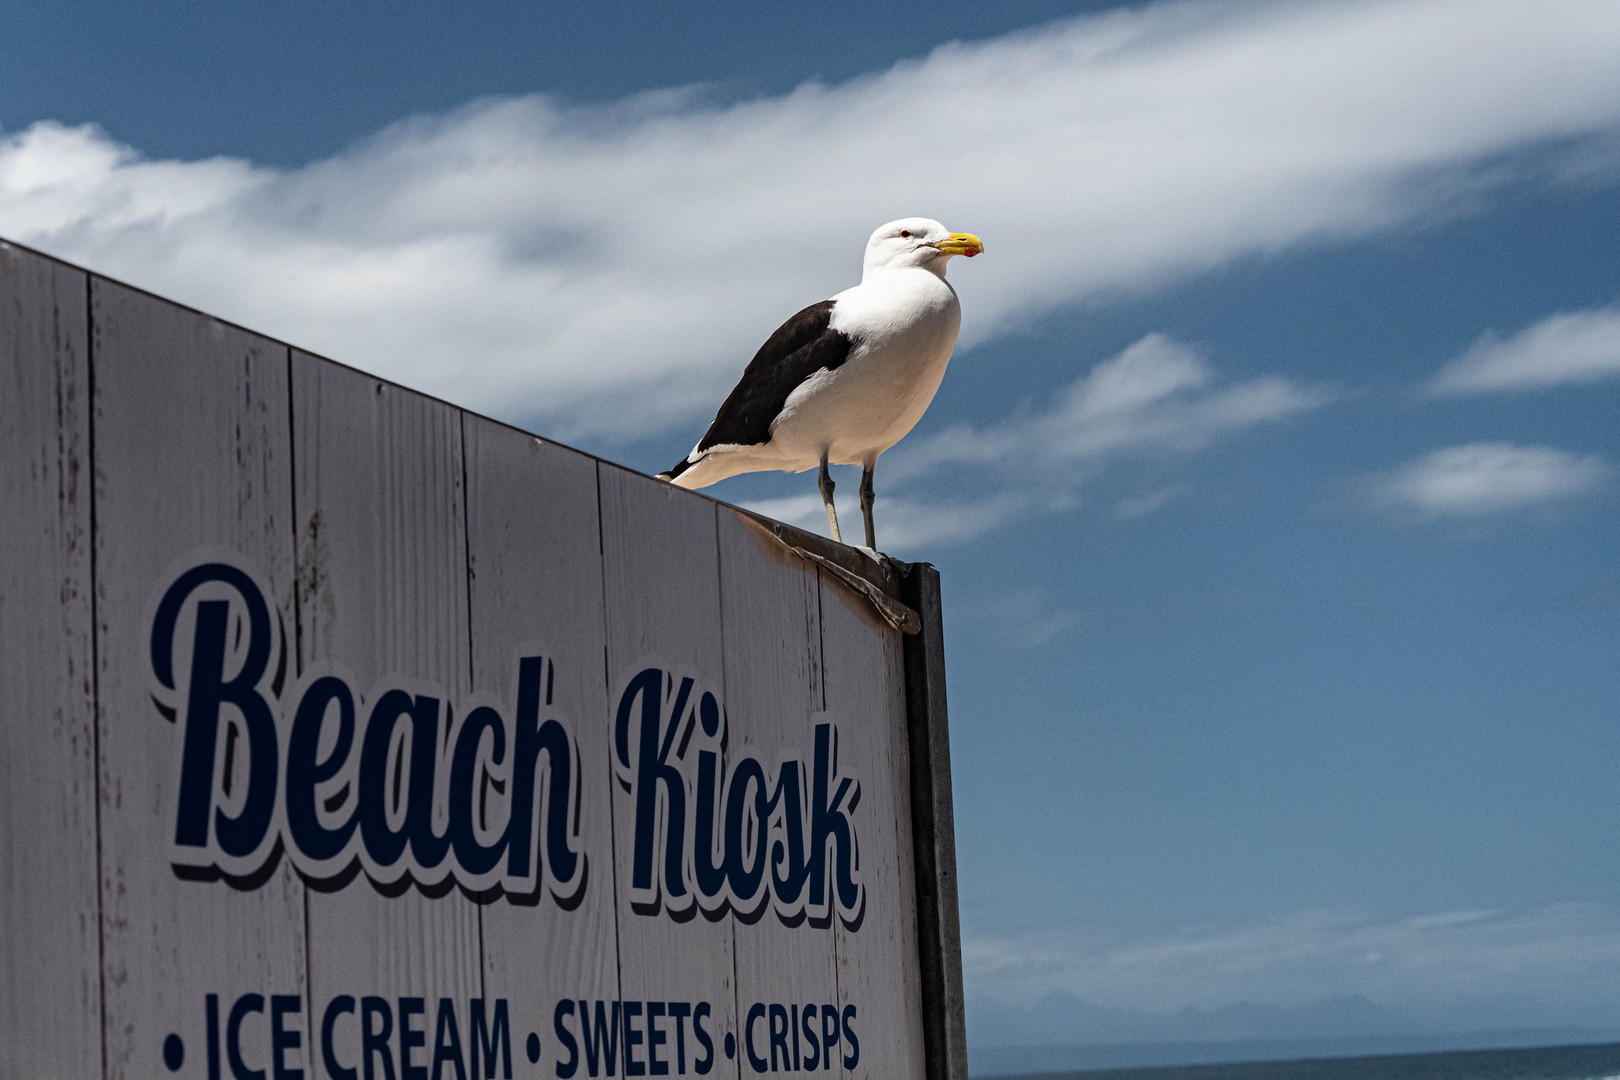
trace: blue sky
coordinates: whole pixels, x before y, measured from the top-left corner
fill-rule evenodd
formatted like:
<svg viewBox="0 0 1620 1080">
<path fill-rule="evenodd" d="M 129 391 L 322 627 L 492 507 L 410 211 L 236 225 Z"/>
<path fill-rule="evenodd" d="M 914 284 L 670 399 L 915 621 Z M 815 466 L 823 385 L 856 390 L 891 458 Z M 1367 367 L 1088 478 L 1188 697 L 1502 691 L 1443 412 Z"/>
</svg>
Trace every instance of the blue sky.
<svg viewBox="0 0 1620 1080">
<path fill-rule="evenodd" d="M 1413 1028 L 1620 1023 L 1620 848 L 1614 808 L 1620 754 L 1620 12 L 1603 0 L 1439 0 L 1111 5 L 1030 2 L 995 5 L 625 5 L 7 4 L 0 48 L 0 234 L 651 472 L 687 449 L 757 343 L 791 311 L 855 282 L 864 237 L 885 219 L 923 213 L 984 237 L 988 254 L 951 270 L 964 305 L 963 341 L 933 410 L 878 469 L 880 541 L 897 556 L 934 560 L 945 574 L 964 927 L 976 1039 L 996 1040 L 994 1018 L 1088 1002 L 1155 1019 L 1157 1037 L 1199 1033 L 1174 1017 L 1246 1003 L 1291 1009 L 1358 994 Z M 820 513 L 810 477 L 754 476 L 709 490 L 812 526 Z M 1084 1026 L 1056 1019 L 1019 1028 L 1017 1039 L 1062 1041 Z"/>
</svg>

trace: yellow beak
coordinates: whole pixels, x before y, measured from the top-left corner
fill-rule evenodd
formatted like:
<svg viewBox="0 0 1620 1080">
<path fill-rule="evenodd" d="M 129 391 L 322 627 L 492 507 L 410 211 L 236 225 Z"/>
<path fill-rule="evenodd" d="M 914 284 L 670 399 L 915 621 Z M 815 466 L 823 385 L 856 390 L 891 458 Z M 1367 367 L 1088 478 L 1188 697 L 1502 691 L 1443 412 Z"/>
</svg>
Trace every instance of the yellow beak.
<svg viewBox="0 0 1620 1080">
<path fill-rule="evenodd" d="M 968 233 L 952 233 L 949 239 L 937 242 L 932 245 L 943 253 L 950 255 L 964 255 L 970 258 L 982 253 L 984 249 L 982 241 L 975 235 Z"/>
</svg>

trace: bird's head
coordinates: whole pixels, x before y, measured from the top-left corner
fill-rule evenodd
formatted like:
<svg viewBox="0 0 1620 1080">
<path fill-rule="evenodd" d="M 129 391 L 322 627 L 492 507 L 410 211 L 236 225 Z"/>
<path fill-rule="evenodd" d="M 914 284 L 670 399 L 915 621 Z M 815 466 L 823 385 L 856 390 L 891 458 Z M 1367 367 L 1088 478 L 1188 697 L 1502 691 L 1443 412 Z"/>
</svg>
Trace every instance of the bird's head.
<svg viewBox="0 0 1620 1080">
<path fill-rule="evenodd" d="M 919 267 L 929 269 L 943 276 L 948 259 L 955 255 L 975 256 L 983 252 L 983 245 L 977 236 L 967 233 L 950 233 L 939 221 L 923 218 L 908 218 L 891 222 L 880 227 L 871 235 L 866 250 L 864 264 L 866 269 Z"/>
</svg>

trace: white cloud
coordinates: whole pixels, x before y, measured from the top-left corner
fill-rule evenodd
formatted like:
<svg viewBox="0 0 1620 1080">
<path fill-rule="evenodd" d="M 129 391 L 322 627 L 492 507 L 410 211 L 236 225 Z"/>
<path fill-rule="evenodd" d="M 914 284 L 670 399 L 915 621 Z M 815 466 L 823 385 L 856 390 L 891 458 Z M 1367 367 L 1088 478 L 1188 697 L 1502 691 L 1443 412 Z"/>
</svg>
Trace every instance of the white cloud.
<svg viewBox="0 0 1620 1080">
<path fill-rule="evenodd" d="M 1043 645 L 1073 628 L 1079 620 L 1074 612 L 1058 604 L 1045 592 L 1033 589 L 1017 589 L 1004 593 L 972 599 L 952 605 L 951 614 L 953 623 L 982 629 L 997 646 L 1008 649 Z"/>
<path fill-rule="evenodd" d="M 1514 175 L 1482 167 L 1523 148 L 1609 136 L 1620 126 L 1620 25 L 1608 0 L 1322 0 L 1310 3 L 1237 1 L 1149 7 L 940 50 L 870 78 L 722 107 L 691 91 L 648 95 L 605 109 L 577 109 L 546 97 L 480 102 L 445 116 L 401 123 L 331 159 L 283 172 L 236 161 L 150 162 L 93 129 L 40 124 L 0 139 L 0 233 L 484 411 L 538 420 L 559 435 L 699 422 L 761 340 L 787 312 L 852 282 L 862 240 L 879 221 L 922 212 L 986 236 L 990 254 L 952 272 L 964 297 L 967 343 L 1014 330 L 1054 307 L 1195 272 L 1242 255 L 1389 229 Z"/>
<path fill-rule="evenodd" d="M 1608 307 L 1553 315 L 1504 340 L 1491 333 L 1484 334 L 1465 354 L 1445 366 L 1430 383 L 1430 392 L 1437 395 L 1458 395 L 1533 389 L 1557 385 L 1587 383 L 1620 376 L 1620 307 Z"/>
<path fill-rule="evenodd" d="M 1194 928 L 1125 940 L 1071 927 L 1000 936 L 968 936 L 964 941 L 964 961 L 969 992 L 1008 1001 L 1031 1001 L 1050 993 L 1067 993 L 1088 1001 L 1157 1011 L 1218 1007 L 1238 1001 L 1293 1005 L 1354 993 L 1387 1005 L 1495 995 L 1516 995 L 1557 1000 L 1576 999 L 1598 984 L 1612 992 L 1620 982 L 1620 917 L 1594 904 L 1563 904 L 1525 911 L 1455 910 L 1394 919 L 1357 911 L 1301 911 L 1257 921 Z"/>
<path fill-rule="evenodd" d="M 1327 389 L 1300 386 L 1279 377 L 1267 376 L 1231 386 L 1217 386 L 1219 375 L 1196 348 L 1153 332 L 1101 363 L 1056 394 L 1050 409 L 1019 416 L 982 430 L 961 426 L 906 446 L 895 468 L 906 474 L 946 465 L 1016 461 L 1023 468 L 1033 461 L 1065 466 L 1128 454 L 1186 453 L 1200 449 L 1222 437 L 1263 423 L 1278 421 L 1324 405 L 1334 396 Z"/>
<path fill-rule="evenodd" d="M 1578 455 L 1549 447 L 1480 442 L 1432 451 L 1387 472 L 1364 477 L 1357 485 L 1368 504 L 1398 516 L 1425 519 L 1444 517 L 1477 517 L 1517 510 L 1598 490 L 1612 478 L 1615 470 L 1599 455 Z"/>
<path fill-rule="evenodd" d="M 1057 410 L 1027 431 L 1056 459 L 1075 459 L 1151 449 L 1186 452 L 1200 449 L 1219 438 L 1263 423 L 1278 421 L 1323 405 L 1333 396 L 1325 389 L 1301 387 L 1272 375 L 1225 388 L 1216 388 L 1217 374 L 1198 351 L 1161 334 L 1149 334 L 1072 384 L 1061 398 Z"/>
<path fill-rule="evenodd" d="M 1116 517 L 1123 522 L 1154 513 L 1185 493 L 1183 488 L 1171 487 L 1151 490 L 1120 499 L 1116 505 Z"/>
</svg>

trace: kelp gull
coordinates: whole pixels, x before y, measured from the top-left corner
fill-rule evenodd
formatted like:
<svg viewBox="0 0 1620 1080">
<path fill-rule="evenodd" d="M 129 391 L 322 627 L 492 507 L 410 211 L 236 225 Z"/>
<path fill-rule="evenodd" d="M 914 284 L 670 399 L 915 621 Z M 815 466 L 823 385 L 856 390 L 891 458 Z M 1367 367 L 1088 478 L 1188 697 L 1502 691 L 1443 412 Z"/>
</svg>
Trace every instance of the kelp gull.
<svg viewBox="0 0 1620 1080">
<path fill-rule="evenodd" d="M 981 254 L 983 243 L 973 234 L 948 232 L 937 220 L 908 217 L 879 227 L 867 242 L 861 284 L 800 311 L 780 327 L 757 352 L 692 453 L 659 477 L 686 488 L 700 488 L 741 473 L 771 470 L 803 472 L 819 466 L 819 483 L 832 538 L 841 542 L 828 463 L 862 465 L 860 496 L 867 548 L 875 550 L 873 475 L 877 458 L 907 434 L 923 415 L 938 389 L 957 338 L 961 315 L 957 295 L 944 276 L 951 256 Z"/>
</svg>

